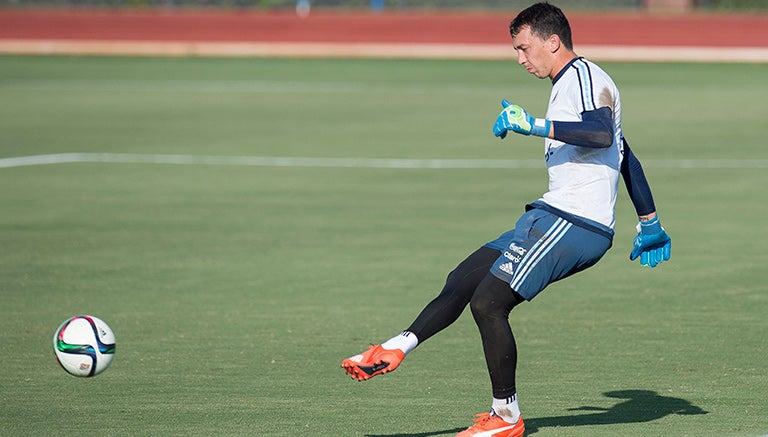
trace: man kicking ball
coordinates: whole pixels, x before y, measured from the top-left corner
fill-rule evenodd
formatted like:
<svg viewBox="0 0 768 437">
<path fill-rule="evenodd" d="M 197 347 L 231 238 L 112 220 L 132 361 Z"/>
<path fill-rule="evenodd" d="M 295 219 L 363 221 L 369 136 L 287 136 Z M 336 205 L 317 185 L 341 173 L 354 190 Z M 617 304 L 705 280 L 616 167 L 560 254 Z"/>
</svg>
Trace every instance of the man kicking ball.
<svg viewBox="0 0 768 437">
<path fill-rule="evenodd" d="M 621 103 L 618 89 L 608 74 L 595 64 L 577 55 L 573 50 L 570 25 L 560 9 L 547 3 L 536 3 L 518 14 L 510 24 L 510 32 L 519 63 L 537 78 L 549 78 L 553 85 L 546 117 L 536 119 L 521 107 L 506 100 L 493 126 L 494 135 L 503 139 L 510 132 L 543 137 L 550 187 L 542 197 L 526 206 L 526 211 L 511 229 L 473 252 L 450 273 L 440 294 L 425 307 L 411 325 L 400 334 L 355 356 L 343 360 L 341 365 L 352 378 L 362 381 L 395 370 L 414 348 L 453 323 L 468 304 L 480 333 L 492 388 L 491 411 L 477 416 L 475 424 L 457 435 L 508 437 L 524 435 L 524 424 L 519 408 L 515 381 L 517 358 L 516 343 L 508 320 L 511 310 L 524 301 L 530 301 L 550 284 L 584 270 L 597 263 L 612 245 L 615 221 L 614 212 L 620 174 L 624 181 L 639 218 L 638 231 L 630 257 L 631 261 L 640 258 L 640 264 L 653 267 L 670 258 L 671 241 L 659 222 L 652 195 L 641 165 L 624 138 L 621 126 Z M 494 179 L 489 190 L 503 198 L 503 190 Z"/>
</svg>

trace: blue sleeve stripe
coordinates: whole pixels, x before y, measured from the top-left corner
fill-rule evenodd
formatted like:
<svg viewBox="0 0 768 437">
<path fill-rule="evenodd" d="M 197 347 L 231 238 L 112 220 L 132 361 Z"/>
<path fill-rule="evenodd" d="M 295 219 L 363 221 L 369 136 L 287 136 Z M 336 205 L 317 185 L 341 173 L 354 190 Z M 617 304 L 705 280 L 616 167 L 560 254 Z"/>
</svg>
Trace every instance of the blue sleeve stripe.
<svg viewBox="0 0 768 437">
<path fill-rule="evenodd" d="M 573 65 L 577 72 L 581 90 L 581 95 L 583 111 L 590 111 L 596 109 L 596 105 L 594 101 L 593 84 L 591 72 L 587 64 L 580 59 L 573 64 Z"/>
</svg>

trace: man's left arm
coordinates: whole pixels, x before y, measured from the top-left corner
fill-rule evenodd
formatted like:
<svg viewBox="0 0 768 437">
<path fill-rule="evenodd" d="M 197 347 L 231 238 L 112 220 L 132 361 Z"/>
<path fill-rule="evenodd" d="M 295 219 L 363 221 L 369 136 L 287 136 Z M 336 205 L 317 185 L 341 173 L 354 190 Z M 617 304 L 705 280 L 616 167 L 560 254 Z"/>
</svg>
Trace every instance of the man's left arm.
<svg viewBox="0 0 768 437">
<path fill-rule="evenodd" d="M 670 259 L 671 253 L 671 239 L 661 225 L 656 209 L 650 187 L 646 178 L 641 164 L 630 148 L 628 142 L 622 137 L 624 153 L 621 168 L 621 172 L 627 191 L 634 206 L 639 219 L 637 230 L 638 234 L 634 239 L 630 260 L 634 260 L 640 257 L 640 264 L 648 266 L 652 268 L 661 263 Z"/>
</svg>

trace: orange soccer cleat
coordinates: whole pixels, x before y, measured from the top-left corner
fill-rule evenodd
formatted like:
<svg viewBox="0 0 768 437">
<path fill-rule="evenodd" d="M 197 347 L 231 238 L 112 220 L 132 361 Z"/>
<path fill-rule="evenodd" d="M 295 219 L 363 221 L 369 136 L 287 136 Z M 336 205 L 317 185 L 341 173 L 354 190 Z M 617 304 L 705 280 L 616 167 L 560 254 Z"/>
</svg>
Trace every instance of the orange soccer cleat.
<svg viewBox="0 0 768 437">
<path fill-rule="evenodd" d="M 367 351 L 349 358 L 343 360 L 341 365 L 352 378 L 361 381 L 367 380 L 377 375 L 386 373 L 395 370 L 399 365 L 405 356 L 404 352 L 399 349 L 388 350 L 379 345 L 371 345 Z"/>
<path fill-rule="evenodd" d="M 520 417 L 517 422 L 513 424 L 505 421 L 500 417 L 490 413 L 481 413 L 476 416 L 474 425 L 456 435 L 456 437 L 523 437 L 525 428 L 522 417 Z"/>
</svg>

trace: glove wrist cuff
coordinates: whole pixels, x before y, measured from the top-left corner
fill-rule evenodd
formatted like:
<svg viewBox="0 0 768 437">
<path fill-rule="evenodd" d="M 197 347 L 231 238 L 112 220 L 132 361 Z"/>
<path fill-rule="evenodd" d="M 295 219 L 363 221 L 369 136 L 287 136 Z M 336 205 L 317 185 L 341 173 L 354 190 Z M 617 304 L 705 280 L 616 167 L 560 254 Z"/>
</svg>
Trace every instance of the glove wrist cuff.
<svg viewBox="0 0 768 437">
<path fill-rule="evenodd" d="M 658 216 L 657 216 L 652 219 L 647 221 L 641 221 L 638 223 L 639 231 L 643 234 L 655 234 L 660 233 L 663 229 L 660 223 Z"/>
<path fill-rule="evenodd" d="M 547 119 L 543 118 L 534 118 L 531 124 L 531 134 L 537 136 L 544 137 L 548 137 L 551 129 L 551 121 Z"/>
</svg>

